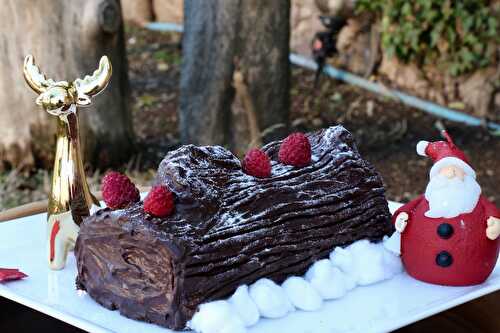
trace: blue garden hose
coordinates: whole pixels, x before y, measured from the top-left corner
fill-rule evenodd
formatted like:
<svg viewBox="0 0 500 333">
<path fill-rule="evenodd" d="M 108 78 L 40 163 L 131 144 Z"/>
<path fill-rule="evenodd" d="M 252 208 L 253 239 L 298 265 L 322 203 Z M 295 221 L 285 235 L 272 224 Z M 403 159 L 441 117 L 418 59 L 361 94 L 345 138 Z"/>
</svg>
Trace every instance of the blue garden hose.
<svg viewBox="0 0 500 333">
<path fill-rule="evenodd" d="M 363 78 L 345 71 L 341 70 L 329 65 L 325 65 L 323 69 L 323 73 L 331 77 L 365 89 L 374 93 L 398 100 L 405 104 L 416 108 L 433 115 L 442 118 L 452 121 L 464 123 L 473 126 L 480 126 L 485 124 L 483 120 L 477 117 L 444 107 L 432 102 L 421 99 L 407 94 L 394 89 L 390 89 L 378 83 L 372 82 Z M 160 22 L 152 22 L 145 25 L 145 28 L 156 31 L 166 31 L 183 32 L 183 26 L 179 24 Z M 295 65 L 316 71 L 318 65 L 311 59 L 291 52 L 289 58 L 291 63 Z M 500 124 L 492 122 L 486 122 L 488 128 L 494 131 L 500 132 Z"/>
<path fill-rule="evenodd" d="M 394 89 L 390 89 L 378 83 L 372 82 L 353 74 L 336 68 L 329 65 L 325 65 L 323 71 L 326 75 L 363 88 L 369 91 L 388 97 L 396 99 L 407 105 L 417 108 L 423 111 L 439 117 L 447 119 L 451 121 L 459 122 L 474 126 L 479 126 L 485 123 L 479 118 L 450 109 L 428 101 L 409 95 Z M 290 56 L 290 62 L 296 65 L 313 70 L 317 70 L 317 64 L 311 59 L 292 53 Z M 486 125 L 491 129 L 496 131 L 500 131 L 500 125 L 492 122 L 490 122 Z"/>
<path fill-rule="evenodd" d="M 145 25 L 147 29 L 155 31 L 161 31 L 165 32 L 167 31 L 178 32 L 182 33 L 183 31 L 183 26 L 179 24 L 162 22 L 150 22 Z"/>
</svg>

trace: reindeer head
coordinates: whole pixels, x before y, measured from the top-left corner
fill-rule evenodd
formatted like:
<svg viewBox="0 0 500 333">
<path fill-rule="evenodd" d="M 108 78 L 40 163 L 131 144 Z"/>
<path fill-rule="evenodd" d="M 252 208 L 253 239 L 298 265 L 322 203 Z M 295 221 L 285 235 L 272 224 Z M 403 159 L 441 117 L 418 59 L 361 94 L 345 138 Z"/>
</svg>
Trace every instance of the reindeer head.
<svg viewBox="0 0 500 333">
<path fill-rule="evenodd" d="M 47 79 L 37 66 L 32 55 L 29 55 L 25 58 L 23 71 L 25 79 L 29 86 L 39 95 L 36 100 L 36 104 L 41 106 L 49 113 L 53 115 L 60 116 L 72 112 L 71 105 L 87 106 L 91 104 L 90 98 L 101 92 L 107 85 L 110 79 L 112 71 L 111 63 L 107 57 L 103 56 L 100 60 L 98 69 L 90 76 L 86 76 L 82 79 L 77 79 L 71 83 L 64 81 L 60 81 L 56 82 L 51 79 Z"/>
</svg>

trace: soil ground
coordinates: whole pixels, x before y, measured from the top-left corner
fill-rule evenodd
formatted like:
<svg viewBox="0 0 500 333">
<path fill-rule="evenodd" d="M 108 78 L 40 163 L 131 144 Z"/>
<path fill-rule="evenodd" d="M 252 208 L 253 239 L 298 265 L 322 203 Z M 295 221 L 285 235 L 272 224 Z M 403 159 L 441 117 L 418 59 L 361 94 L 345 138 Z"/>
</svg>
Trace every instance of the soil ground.
<svg viewBox="0 0 500 333">
<path fill-rule="evenodd" d="M 309 131 L 341 123 L 353 133 L 363 156 L 374 164 L 384 179 L 388 199 L 405 202 L 423 192 L 428 179 L 428 173 L 431 163 L 425 158 L 416 155 L 415 146 L 419 140 L 438 140 L 440 129 L 447 129 L 454 138 L 457 145 L 463 149 L 469 156 L 485 195 L 500 206 L 500 136 L 491 134 L 484 128 L 467 126 L 438 119 L 419 110 L 408 107 L 396 101 L 375 95 L 361 89 L 322 76 L 317 88 L 313 89 L 314 73 L 294 66 L 292 72 L 292 102 L 291 115 L 292 131 Z M 177 126 L 178 85 L 180 76 L 181 55 L 179 34 L 155 32 L 128 27 L 126 34 L 134 128 L 136 134 L 139 153 L 120 169 L 126 172 L 139 184 L 146 185 L 153 179 L 157 165 L 169 150 L 179 146 Z M 0 210 L 27 202 L 46 198 L 50 182 L 49 171 L 38 170 L 29 174 L 20 174 L 14 171 L 0 175 L 0 192 L 5 193 L 0 200 Z M 97 190 L 103 172 L 94 171 L 88 176 L 92 190 Z"/>
</svg>

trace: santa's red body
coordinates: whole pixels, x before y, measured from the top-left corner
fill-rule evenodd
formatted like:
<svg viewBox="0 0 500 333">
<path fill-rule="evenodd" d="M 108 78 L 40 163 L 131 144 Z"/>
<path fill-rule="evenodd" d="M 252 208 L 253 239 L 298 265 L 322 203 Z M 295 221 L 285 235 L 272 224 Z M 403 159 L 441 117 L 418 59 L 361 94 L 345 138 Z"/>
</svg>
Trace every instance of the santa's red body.
<svg viewBox="0 0 500 333">
<path fill-rule="evenodd" d="M 453 218 L 430 218 L 423 215 L 430 209 L 427 201 L 423 195 L 401 207 L 394 215 L 394 220 L 400 212 L 406 212 L 409 216 L 408 223 L 404 231 L 401 235 L 401 255 L 404 266 L 407 272 L 416 279 L 435 284 L 455 286 L 473 285 L 485 282 L 495 266 L 499 251 L 499 239 L 493 241 L 486 237 L 487 219 L 491 216 L 500 217 L 499 213 L 495 206 L 485 198 L 481 196 L 475 208 L 471 213 L 463 214 Z"/>
</svg>

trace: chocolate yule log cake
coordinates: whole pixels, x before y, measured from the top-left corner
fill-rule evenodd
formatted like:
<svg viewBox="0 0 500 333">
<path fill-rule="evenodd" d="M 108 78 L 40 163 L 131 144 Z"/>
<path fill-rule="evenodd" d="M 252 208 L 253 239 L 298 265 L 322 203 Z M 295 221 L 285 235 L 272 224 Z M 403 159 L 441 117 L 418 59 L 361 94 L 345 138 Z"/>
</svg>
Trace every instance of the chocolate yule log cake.
<svg viewBox="0 0 500 333">
<path fill-rule="evenodd" d="M 133 203 L 126 208 L 112 211 L 108 208 L 98 211 L 82 223 L 75 250 L 78 268 L 77 287 L 86 291 L 97 302 L 110 309 L 117 309 L 127 317 L 154 323 L 174 329 L 183 329 L 197 309 L 199 304 L 228 296 L 240 285 L 249 284 L 264 276 L 280 283 L 290 275 L 302 275 L 312 263 L 327 256 L 337 246 L 346 246 L 360 239 L 379 240 L 392 233 L 393 228 L 381 178 L 371 165 L 360 156 L 351 134 L 340 125 L 307 135 L 311 148 L 311 161 L 307 166 L 297 167 L 283 164 L 278 157 L 281 141 L 273 142 L 261 148 L 271 159 L 271 175 L 266 178 L 257 178 L 244 172 L 240 160 L 223 147 L 199 147 L 187 145 L 169 153 L 159 166 L 156 184 L 166 186 L 175 196 L 175 210 L 168 217 L 155 217 L 146 212 L 142 202 Z"/>
</svg>

